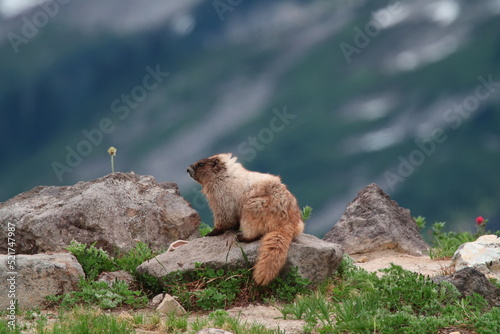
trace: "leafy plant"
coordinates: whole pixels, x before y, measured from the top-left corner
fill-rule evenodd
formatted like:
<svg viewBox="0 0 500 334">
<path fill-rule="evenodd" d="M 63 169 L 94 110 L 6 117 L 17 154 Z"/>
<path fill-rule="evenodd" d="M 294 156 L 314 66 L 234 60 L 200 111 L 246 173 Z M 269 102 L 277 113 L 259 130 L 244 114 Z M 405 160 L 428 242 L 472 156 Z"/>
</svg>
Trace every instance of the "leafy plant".
<svg viewBox="0 0 500 334">
<path fill-rule="evenodd" d="M 442 232 L 446 224 L 445 222 L 436 222 L 432 227 L 432 232 L 433 238 L 432 243 L 432 247 L 429 254 L 431 258 L 435 259 L 452 257 L 455 252 L 459 246 L 467 242 L 475 241 L 476 240 L 475 236 L 470 233 L 466 232 Z"/>
<path fill-rule="evenodd" d="M 88 280 L 95 280 L 99 274 L 105 271 L 111 271 L 116 270 L 116 266 L 113 260 L 106 251 L 96 248 L 94 242 L 92 245 L 88 246 L 77 241 L 72 240 L 69 246 L 65 248 L 72 253 L 76 257 L 78 261 L 81 265 L 84 272 Z"/>
<path fill-rule="evenodd" d="M 302 210 L 301 212 L 302 220 L 303 221 L 305 222 L 306 221 L 311 217 L 313 209 L 309 206 L 305 206 Z"/>
<path fill-rule="evenodd" d="M 415 220 L 418 230 L 421 231 L 425 228 L 426 224 L 426 218 L 421 216 L 417 216 L 419 217 L 413 217 L 414 221 Z"/>
<path fill-rule="evenodd" d="M 51 295 L 46 298 L 50 305 L 59 305 L 64 308 L 68 309 L 77 305 L 90 305 L 97 306 L 102 309 L 109 309 L 125 306 L 135 308 L 144 307 L 148 301 L 147 297 L 140 291 L 135 291 L 131 290 L 126 282 L 120 281 L 116 281 L 110 286 L 105 282 L 89 281 L 82 278 L 79 283 L 79 290 L 62 295 Z"/>
<path fill-rule="evenodd" d="M 88 280 L 95 280 L 99 274 L 105 271 L 109 271 L 124 270 L 136 276 L 136 268 L 142 263 L 156 256 L 158 254 L 151 250 L 147 244 L 140 242 L 138 242 L 134 248 L 127 252 L 118 253 L 116 258 L 112 257 L 104 250 L 95 247 L 96 242 L 89 246 L 73 240 L 66 248 L 69 251 L 74 255 L 82 266 L 84 272 Z"/>
<path fill-rule="evenodd" d="M 120 270 L 124 270 L 130 273 L 135 276 L 136 274 L 136 268 L 141 264 L 151 259 L 157 255 L 157 253 L 153 252 L 147 244 L 140 242 L 138 242 L 134 248 L 127 252 L 118 255 L 114 260 L 116 267 Z"/>
<path fill-rule="evenodd" d="M 202 237 L 205 237 L 207 234 L 213 230 L 213 228 L 205 223 L 201 222 L 199 229 L 201 238 Z"/>
</svg>

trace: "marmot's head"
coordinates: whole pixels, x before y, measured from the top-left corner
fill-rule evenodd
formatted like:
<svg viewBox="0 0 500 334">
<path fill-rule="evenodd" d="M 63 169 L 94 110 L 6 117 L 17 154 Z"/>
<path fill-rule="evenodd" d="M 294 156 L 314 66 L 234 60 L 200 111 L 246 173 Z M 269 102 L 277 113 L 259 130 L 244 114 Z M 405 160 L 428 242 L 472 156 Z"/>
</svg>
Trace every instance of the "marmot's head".
<svg viewBox="0 0 500 334">
<path fill-rule="evenodd" d="M 232 165 L 236 162 L 237 158 L 232 156 L 229 152 L 224 154 L 219 154 L 212 156 L 208 158 L 202 159 L 193 164 L 187 167 L 187 171 L 192 178 L 198 182 L 203 185 L 227 177 L 227 173 L 228 167 Z"/>
</svg>

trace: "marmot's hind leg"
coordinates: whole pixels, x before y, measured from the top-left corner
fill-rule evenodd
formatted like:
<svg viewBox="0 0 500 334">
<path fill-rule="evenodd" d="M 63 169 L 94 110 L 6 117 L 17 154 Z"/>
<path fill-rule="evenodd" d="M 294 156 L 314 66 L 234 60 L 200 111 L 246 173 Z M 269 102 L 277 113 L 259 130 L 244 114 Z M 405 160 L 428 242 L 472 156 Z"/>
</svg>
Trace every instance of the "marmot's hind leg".
<svg viewBox="0 0 500 334">
<path fill-rule="evenodd" d="M 246 242 L 251 242 L 260 239 L 267 231 L 267 213 L 268 199 L 265 197 L 254 197 L 247 200 L 243 205 L 241 215 L 240 226 L 242 233 L 238 238 L 239 241 Z"/>
<path fill-rule="evenodd" d="M 243 235 L 244 234 L 239 234 L 241 235 L 238 235 L 237 239 L 239 242 L 250 243 L 255 241 L 261 239 L 262 236 L 258 236 L 253 238 L 248 238 Z"/>
</svg>

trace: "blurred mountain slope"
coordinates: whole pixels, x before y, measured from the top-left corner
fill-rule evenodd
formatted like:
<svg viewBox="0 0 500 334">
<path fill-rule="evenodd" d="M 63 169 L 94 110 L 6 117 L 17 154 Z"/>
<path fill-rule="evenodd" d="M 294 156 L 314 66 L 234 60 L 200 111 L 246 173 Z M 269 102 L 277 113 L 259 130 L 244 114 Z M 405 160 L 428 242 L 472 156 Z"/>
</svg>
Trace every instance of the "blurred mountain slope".
<svg viewBox="0 0 500 334">
<path fill-rule="evenodd" d="M 0 22 L 0 137 L 1 141 L 0 201 L 40 184 L 60 185 L 96 178 L 111 171 L 106 151 L 110 145 L 117 146 L 116 169 L 154 175 L 158 180 L 179 182 L 182 193 L 210 221 L 210 217 L 193 181 L 185 173 L 186 166 L 204 156 L 223 151 L 233 151 L 248 168 L 280 175 L 302 204 L 316 209 L 306 231 L 320 235 L 330 228 L 359 189 L 375 181 L 403 206 L 411 209 L 413 214 L 427 216 L 429 221 L 446 220 L 456 228 L 469 229 L 479 214 L 498 222 L 500 143 L 500 61 L 500 6 L 498 1 L 409 1 L 405 2 L 323 1 L 182 2 L 176 4 L 153 0 L 146 4 L 136 1 L 72 1 L 60 6 L 52 18 L 41 5 Z M 19 35 L 43 11 L 48 19 L 27 42 L 13 46 L 12 33 Z"/>
</svg>

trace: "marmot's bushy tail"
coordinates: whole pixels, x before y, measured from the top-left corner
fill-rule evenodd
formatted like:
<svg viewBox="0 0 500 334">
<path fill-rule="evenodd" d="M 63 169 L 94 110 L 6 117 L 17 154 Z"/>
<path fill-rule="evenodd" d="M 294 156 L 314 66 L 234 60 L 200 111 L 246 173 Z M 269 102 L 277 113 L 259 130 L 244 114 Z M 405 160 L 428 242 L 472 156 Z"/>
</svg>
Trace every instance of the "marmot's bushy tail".
<svg viewBox="0 0 500 334">
<path fill-rule="evenodd" d="M 274 279 L 277 277 L 285 264 L 287 259 L 288 250 L 293 238 L 292 234 L 281 231 L 274 231 L 263 235 L 262 242 L 259 250 L 259 254 L 254 268 L 253 277 L 257 284 L 262 285 L 267 285 Z"/>
</svg>

